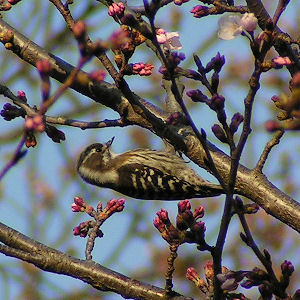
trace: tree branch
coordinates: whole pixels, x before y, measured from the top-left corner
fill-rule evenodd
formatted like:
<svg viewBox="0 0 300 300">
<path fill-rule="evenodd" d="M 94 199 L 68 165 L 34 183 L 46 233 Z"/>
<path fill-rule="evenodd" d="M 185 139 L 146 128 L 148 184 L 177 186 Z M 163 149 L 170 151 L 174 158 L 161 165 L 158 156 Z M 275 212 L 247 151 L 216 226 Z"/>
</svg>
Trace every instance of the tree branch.
<svg viewBox="0 0 300 300">
<path fill-rule="evenodd" d="M 211 172 L 204 150 L 191 128 L 182 124 L 166 126 L 163 121 L 158 125 L 156 120 L 165 121 L 170 115 L 157 107 L 134 94 L 137 101 L 144 105 L 145 109 L 150 114 L 145 114 L 134 109 L 116 86 L 105 82 L 98 83 L 89 80 L 86 73 L 81 71 L 78 76 L 80 78 L 70 87 L 75 90 L 108 107 L 118 112 L 123 119 L 133 124 L 149 129 L 157 135 L 167 140 L 174 145 L 183 144 L 187 147 L 182 149 L 190 159 L 203 168 Z M 238 194 L 245 196 L 260 205 L 265 211 L 297 231 L 300 232 L 300 204 L 274 186 L 263 174 L 259 174 L 239 164 L 235 189 Z M 64 82 L 74 67 L 55 56 L 50 54 L 18 32 L 0 18 L 0 34 L 4 33 L 10 30 L 14 33 L 13 43 L 16 54 L 23 60 L 35 66 L 36 62 L 41 59 L 48 59 L 52 65 L 53 69 L 50 75 L 60 82 Z M 223 179 L 228 181 L 231 161 L 229 157 L 223 152 L 212 144 L 207 141 L 208 147 L 217 170 Z"/>
<path fill-rule="evenodd" d="M 14 257 L 33 264 L 37 267 L 45 271 L 69 276 L 84 281 L 100 291 L 111 291 L 119 294 L 125 298 L 136 299 L 147 299 L 152 300 L 161 299 L 161 300 L 168 299 L 177 300 L 192 299 L 180 295 L 176 293 L 172 295 L 166 295 L 164 289 L 153 286 L 125 276 L 102 266 L 91 260 L 81 260 L 65 254 L 52 248 L 46 246 L 29 238 L 17 231 L 0 222 L 0 241 L 4 244 L 0 244 L 0 252 L 8 256 Z"/>
</svg>

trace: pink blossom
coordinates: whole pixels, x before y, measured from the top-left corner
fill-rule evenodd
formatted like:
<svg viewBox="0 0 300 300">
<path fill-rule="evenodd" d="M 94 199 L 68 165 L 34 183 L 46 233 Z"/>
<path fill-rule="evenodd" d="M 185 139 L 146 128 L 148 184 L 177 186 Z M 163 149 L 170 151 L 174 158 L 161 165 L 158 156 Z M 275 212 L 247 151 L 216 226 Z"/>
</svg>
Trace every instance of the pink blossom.
<svg viewBox="0 0 300 300">
<path fill-rule="evenodd" d="M 152 69 L 155 67 L 151 64 L 147 63 L 146 64 L 142 63 L 137 63 L 133 65 L 133 74 L 139 74 L 141 76 L 148 76 L 152 74 Z"/>
<path fill-rule="evenodd" d="M 109 16 L 122 16 L 124 12 L 125 8 L 124 4 L 121 2 L 117 3 L 119 4 L 113 3 L 113 4 L 109 6 L 108 12 Z"/>
<path fill-rule="evenodd" d="M 282 66 L 287 65 L 293 64 L 292 63 L 289 57 L 280 57 L 281 56 L 274 58 L 273 61 L 275 64 Z"/>
</svg>

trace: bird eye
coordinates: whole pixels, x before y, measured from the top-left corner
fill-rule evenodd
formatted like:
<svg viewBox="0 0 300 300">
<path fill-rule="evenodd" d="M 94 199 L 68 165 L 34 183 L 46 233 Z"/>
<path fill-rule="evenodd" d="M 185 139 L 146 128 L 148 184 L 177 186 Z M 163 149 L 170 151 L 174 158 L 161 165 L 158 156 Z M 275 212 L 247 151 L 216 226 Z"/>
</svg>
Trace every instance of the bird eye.
<svg viewBox="0 0 300 300">
<path fill-rule="evenodd" d="M 96 148 L 96 152 L 101 152 L 101 149 L 100 148 Z"/>
</svg>

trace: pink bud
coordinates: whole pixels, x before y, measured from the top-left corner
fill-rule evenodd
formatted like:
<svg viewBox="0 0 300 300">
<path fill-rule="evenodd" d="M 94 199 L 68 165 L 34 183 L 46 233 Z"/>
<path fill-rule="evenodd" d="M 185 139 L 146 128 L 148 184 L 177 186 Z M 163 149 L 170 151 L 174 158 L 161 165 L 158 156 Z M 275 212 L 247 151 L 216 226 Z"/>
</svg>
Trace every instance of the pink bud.
<svg viewBox="0 0 300 300">
<path fill-rule="evenodd" d="M 41 59 L 43 60 L 38 60 L 36 64 L 36 66 L 39 72 L 43 75 L 48 75 L 51 71 L 52 68 L 50 63 L 48 59 Z"/>
<path fill-rule="evenodd" d="M 72 28 L 74 35 L 76 39 L 80 39 L 83 38 L 86 33 L 86 26 L 84 22 L 83 21 L 79 21 L 75 23 Z"/>
</svg>

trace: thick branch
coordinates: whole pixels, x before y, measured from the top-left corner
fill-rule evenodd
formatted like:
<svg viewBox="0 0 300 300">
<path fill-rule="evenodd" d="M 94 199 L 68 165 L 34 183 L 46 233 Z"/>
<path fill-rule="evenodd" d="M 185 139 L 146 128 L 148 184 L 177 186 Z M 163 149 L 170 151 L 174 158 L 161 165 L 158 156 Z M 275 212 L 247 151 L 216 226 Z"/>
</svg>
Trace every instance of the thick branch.
<svg viewBox="0 0 300 300">
<path fill-rule="evenodd" d="M 158 119 L 166 120 L 168 116 L 167 113 L 136 95 L 137 99 L 156 117 L 151 118 L 151 114 L 146 115 L 141 112 L 139 113 L 130 105 L 128 101 L 114 85 L 106 83 L 98 83 L 89 81 L 86 73 L 80 72 L 79 78 L 84 78 L 87 80 L 77 80 L 71 87 L 77 91 L 89 97 L 97 102 L 109 107 L 116 111 L 130 123 L 146 128 L 150 130 L 159 136 L 167 139 L 172 144 L 177 145 L 179 140 L 186 145 L 186 155 L 197 164 L 211 172 L 210 167 L 207 163 L 205 153 L 201 145 L 190 128 L 183 125 L 167 126 L 161 128 L 154 123 Z M 238 169 L 236 184 L 236 192 L 247 197 L 261 206 L 265 211 L 294 229 L 300 233 L 300 205 L 273 185 L 263 174 L 259 174 L 240 165 Z M 54 56 L 48 53 L 40 47 L 29 40 L 0 19 L 0 34 L 9 30 L 13 31 L 14 35 L 13 43 L 18 46 L 19 50 L 17 53 L 23 60 L 35 66 L 36 62 L 40 59 L 45 58 L 49 59 L 54 68 L 52 72 L 51 76 L 61 82 L 64 82 L 71 71 L 73 67 L 69 64 Z M 212 158 L 219 173 L 225 181 L 228 180 L 230 165 L 230 158 L 223 152 L 213 145 L 208 143 Z"/>
<path fill-rule="evenodd" d="M 125 298 L 136 299 L 168 299 L 177 300 L 190 299 L 175 293 L 169 296 L 165 295 L 165 290 L 130 278 L 106 268 L 90 260 L 81 260 L 67 255 L 52 248 L 46 246 L 29 238 L 17 231 L 0 223 L 0 241 L 4 244 L 0 244 L 0 252 L 8 256 L 15 257 L 27 262 L 31 263 L 42 270 L 54 273 L 66 275 L 83 281 L 89 284 L 95 288 L 102 291 L 111 291 L 120 294 Z"/>
</svg>

